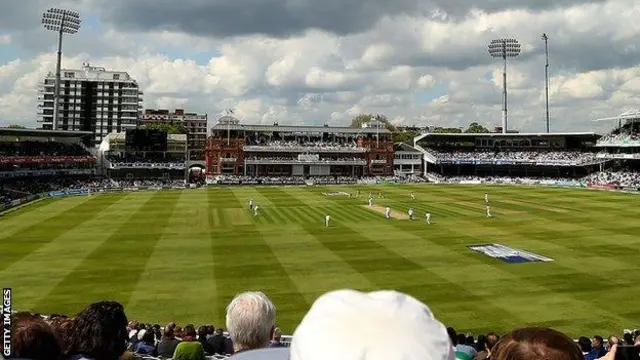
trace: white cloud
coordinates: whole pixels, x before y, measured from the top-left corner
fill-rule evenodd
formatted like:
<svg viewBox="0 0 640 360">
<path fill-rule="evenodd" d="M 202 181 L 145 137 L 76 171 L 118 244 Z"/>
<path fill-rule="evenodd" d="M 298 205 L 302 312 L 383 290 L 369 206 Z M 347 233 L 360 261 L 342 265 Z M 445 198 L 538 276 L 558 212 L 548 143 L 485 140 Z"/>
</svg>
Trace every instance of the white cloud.
<svg viewBox="0 0 640 360">
<path fill-rule="evenodd" d="M 640 4 L 630 0 L 611 0 L 606 2 L 548 9 L 535 12 L 516 8 L 489 12 L 478 10 L 456 20 L 440 10 L 431 18 L 418 15 L 382 17 L 369 31 L 339 36 L 317 30 L 308 30 L 298 35 L 280 38 L 252 35 L 223 39 L 189 35 L 178 31 L 128 32 L 121 29 L 107 28 L 74 37 L 64 59 L 64 67 L 78 67 L 85 61 L 111 69 L 126 70 L 139 81 L 145 93 L 145 105 L 151 107 L 186 107 L 190 110 L 217 114 L 227 108 L 234 108 L 242 122 L 316 123 L 347 124 L 352 116 L 362 113 L 383 113 L 395 122 L 459 126 L 473 120 L 489 126 L 500 125 L 502 97 L 502 63 L 487 54 L 486 45 L 494 37 L 517 37 L 522 45 L 522 55 L 508 62 L 509 117 L 511 126 L 539 132 L 544 128 L 544 54 L 540 36 L 543 31 L 549 34 L 551 72 L 550 87 L 552 128 L 556 130 L 587 130 L 595 125 L 589 121 L 595 117 L 610 116 L 637 105 L 636 95 L 640 88 L 638 57 L 640 53 L 640 22 L 636 22 Z M 29 30 L 15 30 L 0 35 L 4 62 L 0 64 L 0 122 L 35 125 L 37 84 L 56 64 L 50 47 L 28 42 Z M 5 49 L 21 46 L 23 40 L 25 48 L 40 45 L 40 53 L 30 57 L 7 56 Z M 438 88 L 435 98 L 420 102 L 414 94 Z M 166 48 L 173 53 L 161 54 Z"/>
</svg>

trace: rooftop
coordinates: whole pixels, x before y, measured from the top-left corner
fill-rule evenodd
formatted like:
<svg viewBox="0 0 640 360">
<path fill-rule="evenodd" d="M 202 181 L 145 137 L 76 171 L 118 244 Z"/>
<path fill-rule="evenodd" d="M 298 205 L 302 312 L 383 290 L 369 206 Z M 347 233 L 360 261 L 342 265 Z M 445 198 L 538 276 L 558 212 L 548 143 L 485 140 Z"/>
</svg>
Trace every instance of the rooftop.
<svg viewBox="0 0 640 360">
<path fill-rule="evenodd" d="M 378 129 L 374 127 L 361 128 L 347 127 L 323 126 L 310 126 L 288 125 L 253 125 L 231 124 L 221 124 L 219 123 L 212 127 L 212 130 L 226 130 L 243 131 L 266 132 L 294 132 L 317 133 L 335 133 L 358 134 L 390 134 L 391 132 L 385 128 Z"/>
<path fill-rule="evenodd" d="M 66 138 L 78 137 L 78 138 L 94 134 L 90 131 L 72 131 L 54 130 L 32 129 L 10 128 L 4 127 L 0 127 L 0 135 L 19 136 L 28 136 L 35 137 L 39 136 L 44 137 L 68 137 Z"/>
</svg>

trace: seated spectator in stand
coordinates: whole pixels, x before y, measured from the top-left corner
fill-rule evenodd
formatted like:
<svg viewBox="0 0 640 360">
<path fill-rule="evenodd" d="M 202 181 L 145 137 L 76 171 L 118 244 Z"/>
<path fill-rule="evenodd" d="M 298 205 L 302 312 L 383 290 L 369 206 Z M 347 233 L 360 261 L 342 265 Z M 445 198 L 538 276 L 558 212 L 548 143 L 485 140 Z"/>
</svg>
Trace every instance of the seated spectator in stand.
<svg viewBox="0 0 640 360">
<path fill-rule="evenodd" d="M 11 338 L 12 350 L 11 358 L 18 358 L 34 360 L 57 360 L 62 359 L 62 350 L 60 341 L 53 328 L 45 321 L 41 317 L 33 315 L 29 313 L 19 313 L 12 316 Z"/>
<path fill-rule="evenodd" d="M 211 354 L 218 354 L 223 355 L 227 354 L 225 351 L 225 338 L 223 334 L 223 328 L 217 328 L 213 336 L 206 340 L 211 349 Z"/>
<path fill-rule="evenodd" d="M 594 350 L 592 346 L 591 341 L 589 338 L 583 336 L 579 338 L 578 343 L 579 346 L 581 350 L 585 360 L 594 360 L 598 358 L 599 351 L 598 350 Z"/>
<path fill-rule="evenodd" d="M 275 328 L 273 335 L 273 339 L 271 341 L 269 345 L 270 348 L 285 347 L 285 346 L 281 341 L 282 332 L 281 331 L 279 328 Z"/>
<path fill-rule="evenodd" d="M 456 353 L 463 353 L 467 355 L 469 359 L 473 359 L 477 354 L 477 352 L 473 346 L 468 345 L 467 338 L 464 334 L 458 334 L 457 337 Z"/>
<path fill-rule="evenodd" d="M 184 329 L 184 337 L 182 342 L 178 344 L 172 358 L 175 360 L 205 360 L 205 355 L 204 350 L 200 342 L 196 338 L 197 334 L 194 325 L 186 325 Z"/>
<path fill-rule="evenodd" d="M 628 345 L 633 346 L 634 344 L 633 334 L 629 332 L 625 332 L 625 333 L 623 336 L 623 341 L 624 345 Z"/>
<path fill-rule="evenodd" d="M 140 341 L 136 344 L 135 348 L 133 349 L 136 354 L 146 355 L 157 356 L 157 353 L 155 345 L 155 336 L 153 330 L 147 330 L 143 329 L 138 333 L 138 337 Z"/>
<path fill-rule="evenodd" d="M 389 360 L 393 359 L 412 360 L 455 360 L 454 350 L 446 329 L 433 315 L 428 307 L 413 297 L 393 291 L 380 291 L 365 293 L 352 290 L 340 290 L 327 293 L 316 300 L 293 334 L 290 351 L 290 360 Z"/>
<path fill-rule="evenodd" d="M 604 347 L 604 341 L 602 337 L 598 335 L 594 335 L 593 339 L 592 340 L 592 347 L 593 349 L 598 351 L 598 354 L 596 358 L 600 358 L 606 355 L 608 353 L 607 352 Z"/>
<path fill-rule="evenodd" d="M 528 327 L 514 330 L 507 334 L 498 341 L 494 347 L 491 354 L 491 360 L 546 360 L 550 359 L 559 360 L 585 360 L 580 349 L 571 338 L 564 334 L 552 329 L 548 328 Z"/>
<path fill-rule="evenodd" d="M 234 346 L 234 353 L 256 349 L 267 348 L 275 330 L 275 326 L 276 308 L 269 298 L 262 292 L 246 292 L 236 296 L 230 303 L 227 308 L 226 319 L 226 326 Z"/>
<path fill-rule="evenodd" d="M 94 303 L 90 305 L 75 317 L 71 329 L 68 347 L 65 353 L 71 356 L 71 360 L 118 360 L 123 354 L 126 348 L 127 330 L 127 319 L 122 305 L 113 301 L 104 301 Z"/>
<path fill-rule="evenodd" d="M 475 358 L 475 360 L 482 360 L 489 359 L 491 355 L 491 352 L 493 348 L 498 341 L 499 339 L 498 335 L 492 332 L 486 335 L 486 340 L 483 349 L 479 351 Z"/>
<path fill-rule="evenodd" d="M 163 335 L 160 341 L 157 346 L 157 356 L 171 358 L 174 353 L 176 348 L 180 342 L 174 336 L 173 330 L 175 326 L 174 323 L 172 327 L 170 324 L 165 327 Z"/>
<path fill-rule="evenodd" d="M 213 349 L 207 341 L 207 327 L 205 326 L 200 326 L 197 331 L 198 340 L 201 344 L 206 354 L 213 354 Z"/>
</svg>

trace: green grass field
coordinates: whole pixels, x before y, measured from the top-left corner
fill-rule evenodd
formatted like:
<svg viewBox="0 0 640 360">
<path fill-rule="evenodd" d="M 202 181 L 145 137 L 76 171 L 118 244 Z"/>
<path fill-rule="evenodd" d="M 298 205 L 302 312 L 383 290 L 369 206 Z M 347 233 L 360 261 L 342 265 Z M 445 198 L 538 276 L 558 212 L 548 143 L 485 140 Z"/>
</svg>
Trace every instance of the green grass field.
<svg viewBox="0 0 640 360">
<path fill-rule="evenodd" d="M 550 326 L 573 335 L 611 334 L 639 324 L 640 316 L 636 295 L 640 294 L 640 198 L 635 195 L 579 190 L 460 186 L 388 186 L 360 188 L 363 196 L 358 199 L 326 197 L 321 192 L 332 191 L 356 192 L 354 187 L 227 188 L 85 196 L 46 200 L 0 217 L 0 285 L 14 287 L 14 308 L 49 313 L 75 313 L 93 300 L 116 299 L 125 305 L 129 318 L 155 323 L 170 322 L 223 325 L 226 305 L 235 294 L 248 290 L 263 290 L 278 306 L 277 324 L 291 334 L 311 304 L 321 293 L 339 288 L 374 289 L 394 289 L 411 294 L 429 305 L 441 322 L 467 332 L 504 331 L 526 324 Z M 554 262 L 509 264 L 469 250 L 467 244 L 498 243 L 554 258 Z M 389 220 L 363 207 L 370 190 L 386 195 L 375 203 L 404 211 L 410 206 L 416 209 L 419 221 Z M 494 218 L 485 218 L 483 192 L 489 191 Z M 263 211 L 256 219 L 247 210 L 248 198 L 253 198 Z M 333 216 L 330 229 L 323 227 L 324 214 Z M 427 210 L 433 214 L 431 227 L 422 220 Z M 414 190 L 418 199 L 413 203 L 408 196 Z"/>
</svg>

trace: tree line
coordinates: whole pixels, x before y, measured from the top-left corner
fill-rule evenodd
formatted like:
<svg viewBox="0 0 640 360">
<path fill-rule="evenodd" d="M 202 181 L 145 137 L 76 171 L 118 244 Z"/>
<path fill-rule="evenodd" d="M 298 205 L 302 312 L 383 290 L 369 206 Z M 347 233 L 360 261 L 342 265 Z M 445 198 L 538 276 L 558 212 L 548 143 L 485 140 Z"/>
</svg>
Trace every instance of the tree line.
<svg viewBox="0 0 640 360">
<path fill-rule="evenodd" d="M 361 114 L 356 116 L 352 119 L 350 127 L 361 128 L 364 124 L 368 124 L 374 119 L 384 124 L 384 127 L 392 133 L 393 142 L 396 143 L 401 142 L 411 144 L 414 137 L 418 136 L 421 132 L 414 130 L 400 129 L 392 124 L 386 116 L 381 114 Z M 438 127 L 432 130 L 433 133 L 489 133 L 490 131 L 485 127 L 476 122 L 472 122 L 466 129 L 451 127 Z"/>
</svg>

